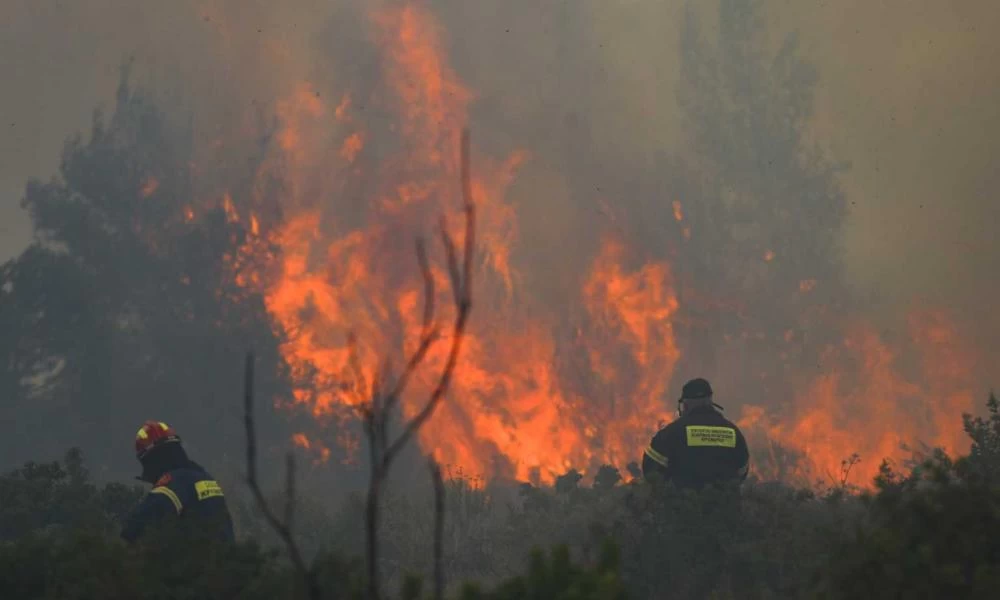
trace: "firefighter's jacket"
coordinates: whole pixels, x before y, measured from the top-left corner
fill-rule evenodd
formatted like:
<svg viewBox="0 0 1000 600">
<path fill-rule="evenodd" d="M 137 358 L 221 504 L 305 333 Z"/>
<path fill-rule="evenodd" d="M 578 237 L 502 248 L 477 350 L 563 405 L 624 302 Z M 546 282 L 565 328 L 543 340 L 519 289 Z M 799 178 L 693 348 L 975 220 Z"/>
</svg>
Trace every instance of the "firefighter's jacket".
<svg viewBox="0 0 1000 600">
<path fill-rule="evenodd" d="M 745 439 L 739 428 L 710 406 L 690 410 L 658 432 L 652 439 L 643 456 L 642 468 L 645 479 L 654 473 L 680 487 L 700 489 L 706 485 L 729 482 L 735 483 L 746 479 L 749 467 L 749 453 Z"/>
<path fill-rule="evenodd" d="M 193 463 L 189 466 L 168 471 L 159 478 L 150 492 L 129 518 L 122 531 L 121 537 L 130 542 L 137 540 L 150 526 L 174 519 L 202 535 L 224 541 L 232 541 L 234 537 L 232 521 L 222 489 L 209 473 Z"/>
</svg>

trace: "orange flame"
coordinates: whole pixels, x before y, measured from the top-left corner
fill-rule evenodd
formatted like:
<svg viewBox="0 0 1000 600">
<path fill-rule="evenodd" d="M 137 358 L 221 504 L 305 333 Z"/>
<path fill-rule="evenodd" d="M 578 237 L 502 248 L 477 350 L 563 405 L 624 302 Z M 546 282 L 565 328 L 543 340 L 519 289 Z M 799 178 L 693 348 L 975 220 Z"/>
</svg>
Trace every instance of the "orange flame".
<svg viewBox="0 0 1000 600">
<path fill-rule="evenodd" d="M 229 192 L 225 192 L 223 199 L 223 206 L 226 216 L 227 222 L 232 223 L 239 222 L 240 218 L 236 210 Z"/>
<path fill-rule="evenodd" d="M 308 451 L 313 451 L 317 454 L 316 458 L 316 462 L 324 462 L 329 459 L 330 453 L 329 449 L 321 446 L 317 446 L 308 438 L 306 434 L 300 432 L 293 434 L 292 441 L 294 445 Z"/>
<path fill-rule="evenodd" d="M 140 188 L 140 194 L 143 199 L 148 198 L 154 194 L 159 187 L 160 183 L 158 179 L 151 176 L 145 179 Z"/>
<path fill-rule="evenodd" d="M 321 149 L 326 110 L 312 87 L 303 84 L 278 105 L 280 160 L 298 179 L 289 188 L 289 217 L 268 236 L 280 249 L 280 262 L 265 282 L 265 306 L 287 338 L 281 349 L 295 381 L 294 403 L 307 407 L 318 419 L 344 422 L 364 402 L 381 360 L 413 352 L 422 314 L 422 286 L 411 246 L 397 241 L 426 229 L 437 212 L 451 213 L 457 205 L 458 138 L 471 96 L 446 63 L 434 21 L 422 9 L 409 5 L 381 10 L 372 17 L 385 60 L 384 78 L 400 121 L 396 132 L 407 142 L 401 154 L 381 162 L 380 188 L 371 192 L 369 225 L 336 228 L 325 222 L 321 207 L 300 192 L 324 165 L 319 154 L 354 163 L 367 137 L 346 93 L 333 112 L 344 138 L 330 154 Z M 577 339 L 561 340 L 543 320 L 513 313 L 509 304 L 520 282 L 510 254 L 517 238 L 516 213 L 501 198 L 526 153 L 516 152 L 503 162 L 477 157 L 472 193 L 478 206 L 480 258 L 476 282 L 477 305 L 484 315 L 504 315 L 513 322 L 487 318 L 473 321 L 447 401 L 421 433 L 419 443 L 443 462 L 459 466 L 468 472 L 550 481 L 570 466 L 587 471 L 604 462 L 631 462 L 649 434 L 649 419 L 662 420 L 667 414 L 659 401 L 679 353 L 674 343 L 671 321 L 677 305 L 667 264 L 651 264 L 629 271 L 620 264 L 628 254 L 620 243 L 606 242 L 581 289 L 586 311 L 576 316 Z M 586 354 L 597 377 L 591 384 L 607 395 L 596 411 L 580 410 L 590 401 L 588 389 L 569 386 L 559 356 L 565 346 L 608 347 Z M 401 406 L 405 417 L 415 413 L 445 359 L 446 339 L 430 351 Z M 438 306 L 448 319 L 448 280 L 443 268 L 434 266 Z M 356 333 L 361 385 L 351 359 L 348 332 Z M 294 443 L 316 449 L 316 439 L 301 434 Z M 340 444 L 356 445 L 357 440 L 341 439 Z M 226 195 L 227 214 L 235 214 Z"/>
<path fill-rule="evenodd" d="M 765 453 L 761 474 L 810 484 L 820 481 L 828 485 L 845 480 L 862 487 L 870 486 L 882 460 L 888 459 L 900 464 L 910 458 L 915 445 L 922 442 L 952 453 L 969 449 L 961 428 L 961 413 L 974 410 L 973 394 L 967 383 L 971 380 L 972 360 L 962 352 L 955 329 L 941 313 L 925 312 L 911 315 L 909 333 L 921 356 L 922 378 L 905 377 L 898 351 L 885 342 L 868 325 L 856 324 L 841 346 L 829 348 L 821 366 L 825 372 L 812 380 L 797 397 L 789 415 L 773 416 L 760 406 L 745 406 L 740 425 L 751 431 L 764 433 L 769 440 L 800 455 L 803 460 L 788 471 L 781 470 L 785 465 L 769 464 Z M 862 459 L 845 475 L 843 461 L 856 453 Z M 846 375 L 852 371 L 856 374 L 852 379 Z"/>
<path fill-rule="evenodd" d="M 259 175 L 283 174 L 282 223 L 260 222 L 250 213 L 250 232 L 278 248 L 266 270 L 248 255 L 265 252 L 263 240 L 252 239 L 230 263 L 239 284 L 263 289 L 266 308 L 282 337 L 281 353 L 294 381 L 293 406 L 308 411 L 320 425 L 347 423 L 369 398 L 375 375 L 392 376 L 417 345 L 423 309 L 423 284 L 410 240 L 433 229 L 442 213 L 458 244 L 458 137 L 473 97 L 447 63 L 439 30 L 427 10 L 409 4 L 388 6 L 371 15 L 383 67 L 383 85 L 357 104 L 384 108 L 394 119 L 373 125 L 354 107 L 353 92 L 325 95 L 340 101 L 327 107 L 315 86 L 303 82 L 278 103 L 277 151 Z M 637 459 L 657 426 L 671 419 L 667 388 L 682 354 L 674 330 L 680 306 L 671 267 L 667 262 L 639 261 L 620 240 L 604 238 L 585 272 L 567 294 L 570 306 L 553 309 L 523 287 L 514 252 L 518 239 L 517 214 L 504 194 L 528 153 L 518 150 L 502 161 L 476 155 L 472 186 L 479 219 L 474 313 L 448 397 L 418 436 L 422 450 L 467 472 L 548 483 L 570 466 L 586 473 L 607 462 L 622 467 Z M 905 376 L 896 349 L 864 324 L 853 325 L 842 344 L 827 349 L 820 374 L 804 382 L 790 381 L 794 401 L 785 412 L 747 404 L 739 423 L 758 441 L 755 463 L 759 474 L 806 481 L 837 479 L 842 460 L 856 452 L 863 458 L 849 477 L 855 482 L 869 481 L 882 457 L 904 458 L 900 444 L 924 440 L 953 449 L 962 445 L 956 411 L 973 405 L 956 333 L 943 315 L 925 314 L 910 321 L 911 338 L 921 349 L 928 381 Z M 431 349 L 400 404 L 403 418 L 414 415 L 446 360 L 447 337 Z M 360 445 L 347 428 L 338 426 L 335 435 L 297 433 L 292 442 L 327 461 L 334 443 L 353 452 Z M 436 250 L 432 267 L 441 322 L 451 317 L 448 277 Z M 673 214 L 687 240 L 692 232 L 680 201 L 672 202 Z M 776 444 L 800 457 L 783 472 Z M 240 220 L 228 193 L 222 200 L 228 220 Z M 791 345 L 803 330 L 790 329 L 774 336 Z M 813 292 L 816 280 L 801 280 L 799 292 Z M 749 331 L 735 337 L 761 339 L 765 334 Z M 777 257 L 770 248 L 761 257 L 768 263 Z M 401 138 L 397 146 L 384 141 L 390 134 Z M 343 211 L 328 210 L 331 196 Z"/>
<path fill-rule="evenodd" d="M 672 203 L 673 212 L 675 220 L 679 223 L 683 223 L 685 218 L 682 205 L 680 201 L 676 200 Z M 691 228 L 685 225 L 682 229 L 682 235 L 686 240 L 691 238 Z"/>
</svg>

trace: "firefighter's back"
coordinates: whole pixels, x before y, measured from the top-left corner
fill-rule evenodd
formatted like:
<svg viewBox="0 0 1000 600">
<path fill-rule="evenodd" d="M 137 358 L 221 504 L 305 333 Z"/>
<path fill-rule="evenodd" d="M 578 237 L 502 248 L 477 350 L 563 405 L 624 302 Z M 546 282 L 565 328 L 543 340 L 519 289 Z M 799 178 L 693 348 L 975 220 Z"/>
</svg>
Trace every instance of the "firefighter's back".
<svg viewBox="0 0 1000 600">
<path fill-rule="evenodd" d="M 671 457 L 669 466 L 670 480 L 679 487 L 700 489 L 709 484 L 723 484 L 737 481 L 747 460 L 746 445 L 739 428 L 717 411 L 709 409 L 692 411 L 680 417 L 665 428 L 654 438 L 653 447 L 660 447 L 663 454 Z"/>
<path fill-rule="evenodd" d="M 189 466 L 168 471 L 155 485 L 153 492 L 165 494 L 172 502 L 185 528 L 219 540 L 230 541 L 234 539 L 233 526 L 228 506 L 221 486 L 208 472 L 192 462 Z"/>
</svg>

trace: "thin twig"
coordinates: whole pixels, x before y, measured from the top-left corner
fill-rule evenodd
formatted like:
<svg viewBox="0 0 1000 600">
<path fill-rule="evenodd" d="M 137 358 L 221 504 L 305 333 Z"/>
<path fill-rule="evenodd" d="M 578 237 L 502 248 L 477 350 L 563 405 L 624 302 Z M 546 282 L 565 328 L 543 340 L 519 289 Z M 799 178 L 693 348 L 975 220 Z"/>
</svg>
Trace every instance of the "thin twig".
<svg viewBox="0 0 1000 600">
<path fill-rule="evenodd" d="M 445 509 L 445 488 L 440 465 L 432 458 L 428 460 L 434 487 L 434 548 L 433 552 L 434 560 L 434 600 L 440 600 L 444 599 L 445 579 L 443 561 L 443 544 Z"/>
<path fill-rule="evenodd" d="M 448 232 L 447 219 L 443 214 L 440 221 L 440 230 L 442 242 L 445 249 L 449 275 L 450 280 L 456 306 L 461 306 L 462 289 L 460 282 L 461 274 L 459 270 L 458 260 L 454 242 Z"/>
<path fill-rule="evenodd" d="M 417 349 L 408 361 L 402 373 L 391 392 L 386 397 L 386 409 L 391 410 L 398 401 L 410 378 L 416 370 L 437 338 L 439 331 L 434 321 L 436 289 L 433 276 L 426 253 L 426 248 L 422 239 L 417 238 L 416 251 L 418 262 L 424 282 L 424 312 L 421 332 Z"/>
<path fill-rule="evenodd" d="M 462 304 L 466 311 L 471 308 L 471 294 L 472 272 L 475 244 L 475 206 L 472 193 L 471 178 L 471 135 L 469 129 L 463 129 L 461 137 L 461 175 L 464 209 L 466 216 L 466 228 L 464 244 L 465 253 L 464 258 L 464 274 Z"/>
<path fill-rule="evenodd" d="M 291 513 L 294 502 L 294 483 L 290 483 L 294 478 L 294 463 L 290 456 L 288 479 L 286 483 L 286 522 L 279 520 L 273 512 L 265 499 L 258 482 L 257 471 L 257 450 L 255 429 L 253 392 L 254 374 L 254 354 L 248 351 L 245 364 L 244 395 L 244 419 L 246 435 L 247 483 L 255 500 L 265 519 L 270 526 L 278 535 L 284 543 L 292 563 L 304 582 L 311 600 L 320 600 L 321 596 L 319 587 L 313 572 L 306 564 L 292 534 L 291 527 Z"/>
</svg>

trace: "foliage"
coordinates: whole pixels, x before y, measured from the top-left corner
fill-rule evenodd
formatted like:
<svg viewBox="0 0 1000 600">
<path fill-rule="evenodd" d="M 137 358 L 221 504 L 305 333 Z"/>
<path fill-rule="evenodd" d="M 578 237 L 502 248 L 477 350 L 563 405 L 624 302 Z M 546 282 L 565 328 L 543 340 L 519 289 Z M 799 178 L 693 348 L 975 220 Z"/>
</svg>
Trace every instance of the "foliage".
<svg viewBox="0 0 1000 600">
<path fill-rule="evenodd" d="M 99 488 L 89 481 L 89 475 L 83 464 L 82 455 L 78 449 L 71 449 L 66 455 L 62 464 L 55 462 L 39 464 L 31 462 L 0 476 L 0 540 L 17 539 L 35 531 L 69 527 L 97 531 L 110 531 L 135 505 L 143 493 L 140 487 L 111 483 Z"/>
<path fill-rule="evenodd" d="M 607 543 L 604 548 L 595 569 L 583 569 L 571 563 L 568 547 L 558 546 L 548 558 L 538 550 L 532 552 L 528 574 L 524 576 L 518 576 L 502 584 L 492 593 L 482 593 L 477 586 L 467 584 L 460 597 L 464 600 L 511 600 L 523 598 L 549 598 L 556 600 L 587 598 L 607 600 L 617 600 L 626 598 L 625 589 L 618 574 L 618 554 L 614 544 Z"/>
<path fill-rule="evenodd" d="M 908 473 L 900 473 L 884 462 L 876 481 L 876 493 L 864 497 L 868 508 L 866 522 L 832 552 L 829 568 L 818 578 L 817 595 L 831 598 L 873 596 L 869 582 L 879 581 L 878 597 L 942 597 L 993 598 L 1000 583 L 1000 547 L 996 542 L 1000 534 L 1000 416 L 996 396 L 991 394 L 986 404 L 988 414 L 986 418 L 963 415 L 964 428 L 972 441 L 969 455 L 954 460 L 940 451 Z"/>
<path fill-rule="evenodd" d="M 240 598 L 257 599 L 291 597 L 286 591 L 295 587 L 290 571 L 275 561 L 273 553 L 263 551 L 251 542 L 223 548 L 212 544 L 189 545 L 182 540 L 159 537 L 156 543 L 132 550 L 110 536 L 75 530 L 64 536 L 31 535 L 0 547 L 0 587 L 13 597 L 26 599 L 59 598 L 155 599 L 159 600 L 193 598 Z"/>
<path fill-rule="evenodd" d="M 987 405 L 988 414 L 986 418 L 963 415 L 964 429 L 973 442 L 968 459 L 968 467 L 976 473 L 994 482 L 1000 482 L 1000 405 L 995 394 L 991 393 Z"/>
<path fill-rule="evenodd" d="M 747 484 L 738 494 L 731 488 L 695 493 L 641 482 L 581 488 L 571 472 L 561 490 L 452 479 L 447 484 L 443 559 L 452 598 L 633 598 L 888 597 L 985 597 L 999 585 L 1000 487 L 983 473 L 996 472 L 996 455 L 983 451 L 995 431 L 996 402 L 990 399 L 990 419 L 967 419 L 977 452 L 953 460 L 941 453 L 907 474 L 884 466 L 873 492 L 859 495 L 847 488 L 820 495 L 775 484 Z M 240 544 L 226 548 L 172 539 L 169 532 L 130 551 L 113 537 L 125 508 L 132 505 L 141 491 L 113 484 L 97 485 L 91 481 L 76 450 L 62 463 L 24 465 L 0 478 L 0 521 L 6 541 L 0 541 L 0 587 L 24 598 L 184 598 L 189 597 L 304 598 L 306 591 L 282 553 L 268 549 L 276 540 L 244 526 Z M 362 598 L 366 589 L 364 563 L 358 557 L 364 541 L 363 496 L 332 510 L 313 497 L 299 499 L 298 537 L 326 598 Z M 432 499 L 425 487 L 392 488 L 382 499 L 383 527 L 380 566 L 385 586 L 407 599 L 427 596 L 418 574 L 431 573 Z"/>
<path fill-rule="evenodd" d="M 1000 583 L 1000 547 L 996 542 L 1000 533 L 1000 486 L 970 471 L 970 460 L 965 458 L 954 461 L 940 453 L 906 477 L 885 466 L 878 480 L 878 493 L 868 498 L 868 522 L 834 550 L 828 567 L 819 579 L 817 596 L 830 598 L 889 597 L 993 598 Z"/>
</svg>

